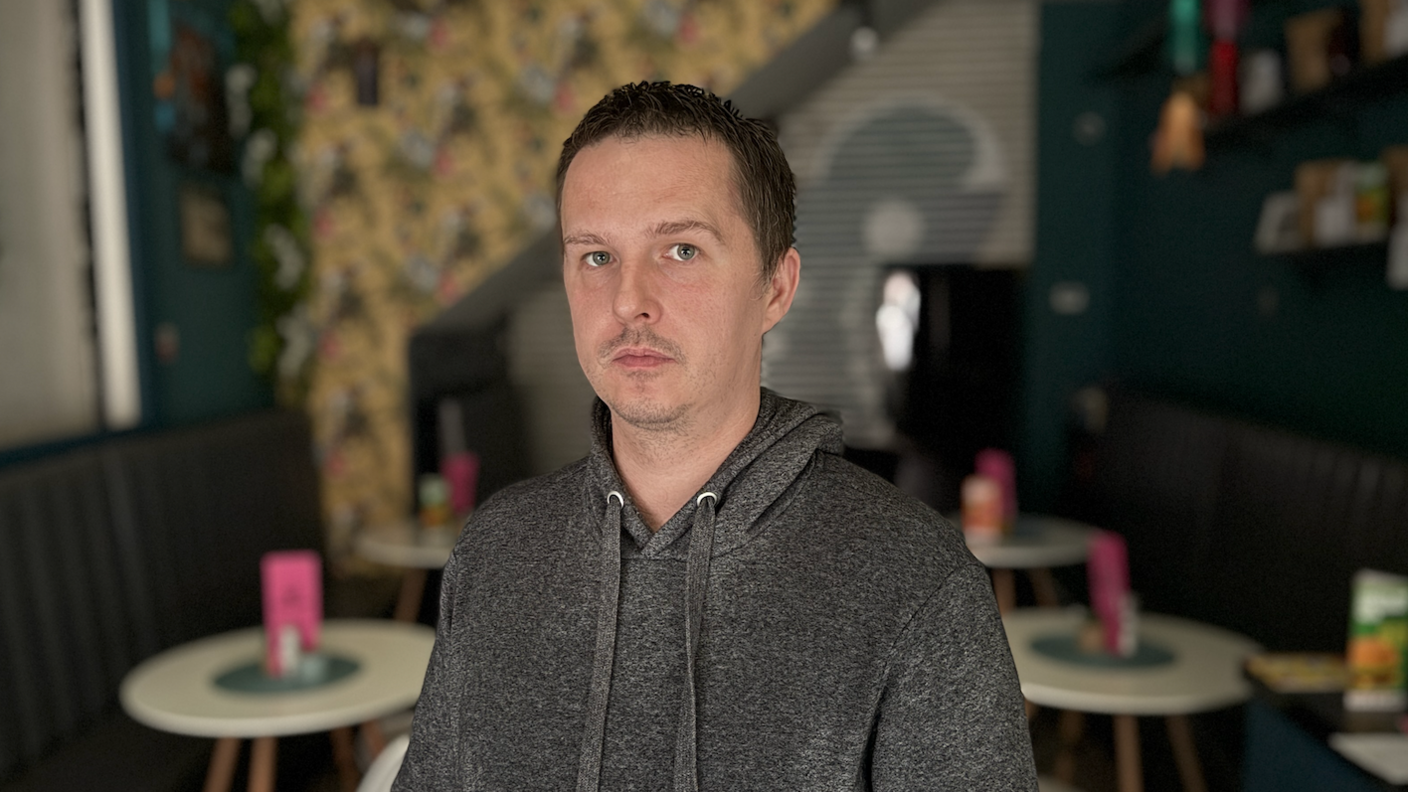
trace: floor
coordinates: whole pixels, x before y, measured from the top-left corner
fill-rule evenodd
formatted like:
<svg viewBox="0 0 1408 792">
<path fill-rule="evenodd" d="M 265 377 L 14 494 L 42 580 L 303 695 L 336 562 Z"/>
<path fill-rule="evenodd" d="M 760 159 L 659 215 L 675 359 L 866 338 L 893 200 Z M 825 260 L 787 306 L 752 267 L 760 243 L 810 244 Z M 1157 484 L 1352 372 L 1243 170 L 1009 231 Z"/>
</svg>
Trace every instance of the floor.
<svg viewBox="0 0 1408 792">
<path fill-rule="evenodd" d="M 1240 773 L 1242 730 L 1240 708 L 1191 717 L 1191 722 L 1207 787 L 1210 792 L 1236 792 L 1240 787 Z M 1082 792 L 1117 792 L 1113 748 L 1112 720 L 1108 717 L 1092 715 L 1084 718 L 1084 733 L 1074 752 L 1075 773 L 1071 787 Z M 1183 792 L 1183 783 L 1177 771 L 1163 721 L 1159 718 L 1140 718 L 1139 723 L 1145 792 Z M 1048 775 L 1054 771 L 1060 746 L 1058 734 L 1059 711 L 1039 710 L 1032 723 L 1034 753 L 1039 774 Z"/>
</svg>

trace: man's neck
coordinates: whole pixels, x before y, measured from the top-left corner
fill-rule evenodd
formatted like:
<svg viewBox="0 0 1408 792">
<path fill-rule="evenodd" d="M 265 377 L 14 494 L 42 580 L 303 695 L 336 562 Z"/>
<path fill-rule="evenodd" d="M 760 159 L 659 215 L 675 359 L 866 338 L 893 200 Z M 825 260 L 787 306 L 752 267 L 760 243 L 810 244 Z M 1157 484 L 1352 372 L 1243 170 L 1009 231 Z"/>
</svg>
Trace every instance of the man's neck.
<svg viewBox="0 0 1408 792">
<path fill-rule="evenodd" d="M 697 420 L 692 426 L 678 430 L 642 429 L 618 420 L 614 414 L 612 424 L 612 449 L 615 465 L 643 520 L 652 531 L 658 530 L 705 484 L 728 456 L 749 433 L 757 419 L 760 400 L 756 397 L 740 408 L 703 426 Z"/>
</svg>

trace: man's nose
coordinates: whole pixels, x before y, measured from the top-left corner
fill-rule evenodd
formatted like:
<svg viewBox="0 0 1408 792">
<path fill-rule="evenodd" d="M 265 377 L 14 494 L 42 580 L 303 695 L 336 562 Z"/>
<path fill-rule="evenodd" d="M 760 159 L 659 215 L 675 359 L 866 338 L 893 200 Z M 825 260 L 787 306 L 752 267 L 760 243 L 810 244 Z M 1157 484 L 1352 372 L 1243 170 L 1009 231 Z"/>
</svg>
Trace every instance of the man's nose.
<svg viewBox="0 0 1408 792">
<path fill-rule="evenodd" d="M 613 312 L 621 323 L 629 325 L 659 321 L 661 311 L 655 270 L 649 261 L 627 260 L 620 267 L 617 288 L 613 303 Z"/>
</svg>

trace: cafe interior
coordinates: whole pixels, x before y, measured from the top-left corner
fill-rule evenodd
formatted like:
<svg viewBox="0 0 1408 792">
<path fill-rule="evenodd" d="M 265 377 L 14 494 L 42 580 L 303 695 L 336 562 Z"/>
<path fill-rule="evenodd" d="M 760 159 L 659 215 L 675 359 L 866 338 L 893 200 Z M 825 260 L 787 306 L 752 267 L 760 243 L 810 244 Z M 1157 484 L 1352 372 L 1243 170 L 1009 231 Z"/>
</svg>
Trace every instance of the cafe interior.
<svg viewBox="0 0 1408 792">
<path fill-rule="evenodd" d="M 1024 696 L 1044 791 L 1408 790 L 1408 5 L 1404 0 L 73 0 L 6 0 L 0 17 L 0 790 L 389 790 L 433 641 L 440 569 L 476 502 L 586 454 L 593 393 L 578 366 L 562 279 L 553 176 L 561 143 L 588 107 L 617 84 L 660 79 L 706 87 L 773 127 L 796 175 L 801 287 L 789 315 L 763 339 L 762 384 L 839 417 L 849 459 L 947 516 L 991 575 Z"/>
</svg>

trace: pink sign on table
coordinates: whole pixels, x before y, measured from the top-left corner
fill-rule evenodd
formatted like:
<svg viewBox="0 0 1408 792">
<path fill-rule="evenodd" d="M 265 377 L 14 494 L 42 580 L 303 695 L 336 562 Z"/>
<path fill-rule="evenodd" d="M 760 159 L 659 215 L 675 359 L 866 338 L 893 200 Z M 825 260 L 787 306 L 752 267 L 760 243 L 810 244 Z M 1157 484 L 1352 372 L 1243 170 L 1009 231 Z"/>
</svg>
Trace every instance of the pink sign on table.
<svg viewBox="0 0 1408 792">
<path fill-rule="evenodd" d="M 262 599 L 266 646 L 266 670 L 271 676 L 280 677 L 297 670 L 288 666 L 297 664 L 300 653 L 317 649 L 323 612 L 320 555 L 313 550 L 270 551 L 261 558 Z"/>
<path fill-rule="evenodd" d="M 1126 541 L 1118 534 L 1108 531 L 1098 530 L 1092 535 L 1087 565 L 1091 607 L 1102 624 L 1105 650 L 1112 654 L 1124 654 L 1128 640 L 1130 588 Z"/>
</svg>

